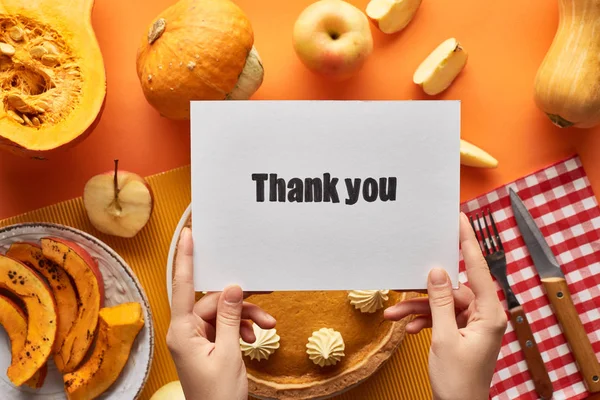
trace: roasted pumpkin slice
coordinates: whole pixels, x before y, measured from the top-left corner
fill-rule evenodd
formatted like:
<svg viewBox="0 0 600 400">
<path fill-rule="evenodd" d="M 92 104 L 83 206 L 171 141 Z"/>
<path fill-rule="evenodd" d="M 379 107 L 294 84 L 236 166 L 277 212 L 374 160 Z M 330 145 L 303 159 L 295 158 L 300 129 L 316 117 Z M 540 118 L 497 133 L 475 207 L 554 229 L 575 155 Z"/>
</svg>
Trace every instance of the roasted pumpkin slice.
<svg viewBox="0 0 600 400">
<path fill-rule="evenodd" d="M 64 366 L 61 372 L 71 372 L 80 364 L 88 351 L 95 337 L 98 321 L 98 313 L 103 304 L 104 290 L 103 280 L 97 265 L 88 252 L 76 244 L 59 238 L 41 238 L 43 256 L 58 264 L 71 278 L 75 285 L 80 300 L 77 316 L 63 342 L 60 351 L 56 354 L 55 359 L 60 359 L 59 363 Z"/>
<path fill-rule="evenodd" d="M 93 0 L 66 1 L 46 0 L 0 0 L 0 27 L 2 46 L 0 57 L 0 81 L 2 101 L 0 105 L 0 147 L 13 153 L 41 159 L 49 158 L 54 151 L 77 143 L 93 130 L 103 110 L 106 92 L 106 79 L 103 58 L 91 22 Z"/>
<path fill-rule="evenodd" d="M 65 391 L 69 400 L 84 400 L 96 398 L 106 391 L 116 380 L 121 373 L 129 358 L 132 346 L 138 334 L 144 325 L 144 318 L 141 305 L 134 302 L 101 309 L 99 315 L 99 329 L 97 341 L 94 350 L 89 359 L 74 372 L 64 375 Z"/>
<path fill-rule="evenodd" d="M 13 243 L 7 252 L 6 255 L 23 263 L 35 270 L 45 278 L 51 289 L 57 305 L 57 311 L 59 316 L 58 321 L 57 333 L 53 353 L 58 352 L 77 315 L 78 309 L 78 302 L 75 289 L 69 278 L 68 274 L 57 264 L 44 257 L 40 246 L 29 243 Z M 55 358 L 58 370 L 62 371 L 64 366 L 61 364 L 62 358 Z"/>
<path fill-rule="evenodd" d="M 42 279 L 31 269 L 22 263 L 6 256 L 0 254 L 0 288 L 5 288 L 23 300 L 28 313 L 28 321 L 26 333 L 25 344 L 12 361 L 7 373 L 8 377 L 14 385 L 20 386 L 31 379 L 46 363 L 52 351 L 57 329 L 57 316 L 56 305 L 50 289 Z"/>
<path fill-rule="evenodd" d="M 0 295 L 0 323 L 6 331 L 11 342 L 11 352 L 12 360 L 16 360 L 19 354 L 25 345 L 27 329 L 27 317 L 23 311 L 15 303 L 5 296 Z M 44 364 L 25 384 L 35 389 L 41 388 L 43 386 L 47 372 L 47 364 Z"/>
</svg>

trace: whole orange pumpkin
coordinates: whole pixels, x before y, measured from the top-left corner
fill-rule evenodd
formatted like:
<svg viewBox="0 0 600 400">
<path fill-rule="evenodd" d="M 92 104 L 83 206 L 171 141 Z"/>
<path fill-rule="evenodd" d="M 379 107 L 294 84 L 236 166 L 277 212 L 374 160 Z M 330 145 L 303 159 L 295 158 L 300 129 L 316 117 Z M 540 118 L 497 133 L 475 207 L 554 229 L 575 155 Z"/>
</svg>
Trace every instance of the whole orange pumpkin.
<svg viewBox="0 0 600 400">
<path fill-rule="evenodd" d="M 255 93 L 262 84 L 264 71 L 259 55 L 254 46 L 254 33 L 250 22 L 246 15 L 236 4 L 229 0 L 180 0 L 161 13 L 152 23 L 138 50 L 137 57 L 137 72 L 143 92 L 148 102 L 165 117 L 178 120 L 190 119 L 190 100 L 246 100 Z"/>
</svg>

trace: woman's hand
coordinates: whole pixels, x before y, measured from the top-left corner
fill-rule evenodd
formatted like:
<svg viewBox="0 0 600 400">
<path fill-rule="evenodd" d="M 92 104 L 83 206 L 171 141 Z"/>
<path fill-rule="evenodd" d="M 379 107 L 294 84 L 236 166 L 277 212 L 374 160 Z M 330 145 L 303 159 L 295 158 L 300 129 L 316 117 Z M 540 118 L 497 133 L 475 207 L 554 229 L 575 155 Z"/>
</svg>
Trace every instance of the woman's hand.
<svg viewBox="0 0 600 400">
<path fill-rule="evenodd" d="M 469 399 L 476 400 L 488 400 L 491 381 L 507 323 L 506 314 L 496 293 L 496 288 L 474 233 L 465 215 L 461 212 L 460 225 L 460 242 L 470 288 L 463 285 L 456 290 L 452 289 L 450 279 L 443 269 L 434 269 L 430 272 L 428 280 L 428 298 L 411 299 L 397 304 L 385 310 L 384 317 L 391 320 L 399 320 L 411 314 L 419 315 L 405 327 L 408 333 L 417 333 L 424 328 L 432 327 L 432 341 L 429 356 L 429 373 L 434 399 L 455 400 Z"/>
<path fill-rule="evenodd" d="M 193 281 L 192 240 L 189 228 L 184 228 L 178 247 L 175 274 L 174 273 L 171 315 L 171 322 L 167 336 L 167 344 L 174 360 L 185 395 L 188 400 L 204 399 L 219 400 L 230 400 L 247 399 L 248 393 L 247 375 L 240 348 L 240 335 L 247 342 L 253 343 L 255 339 L 251 320 L 264 329 L 272 329 L 276 322 L 274 318 L 255 305 L 244 302 L 242 289 L 237 286 L 229 286 L 221 293 L 209 293 L 195 304 L 195 293 Z"/>
</svg>

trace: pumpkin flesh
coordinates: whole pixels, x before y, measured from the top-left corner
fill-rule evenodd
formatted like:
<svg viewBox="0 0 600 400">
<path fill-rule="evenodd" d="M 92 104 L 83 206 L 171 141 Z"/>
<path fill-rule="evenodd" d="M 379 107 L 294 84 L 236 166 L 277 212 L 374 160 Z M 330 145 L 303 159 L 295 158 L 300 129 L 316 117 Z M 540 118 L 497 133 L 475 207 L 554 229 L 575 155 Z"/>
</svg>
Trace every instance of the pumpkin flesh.
<svg viewBox="0 0 600 400">
<path fill-rule="evenodd" d="M 144 319 L 140 303 L 124 303 L 116 306 L 100 310 L 99 317 L 99 328 L 97 341 L 91 357 L 75 371 L 64 376 L 65 391 L 69 400 L 85 400 L 98 397 L 108 389 L 116 380 L 121 373 L 127 362 L 134 342 L 144 323 Z"/>
<path fill-rule="evenodd" d="M 534 95 L 535 103 L 550 119 L 554 124 L 562 128 L 572 126 L 580 128 L 588 128 L 600 124 L 600 67 L 598 63 L 598 55 L 600 51 L 600 44 L 595 31 L 600 19 L 600 0 L 594 0 L 559 0 L 559 24 L 553 41 L 536 74 Z"/>
<path fill-rule="evenodd" d="M 71 277 L 77 291 L 80 302 L 77 315 L 61 346 L 60 351 L 55 355 L 55 359 L 63 358 L 59 361 L 63 366 L 63 372 L 71 372 L 80 364 L 88 351 L 95 337 L 98 323 L 98 314 L 104 300 L 104 289 L 103 280 L 97 265 L 91 256 L 83 249 L 74 243 L 57 238 L 41 238 L 43 256 L 57 264 Z"/>
<path fill-rule="evenodd" d="M 0 323 L 6 331 L 11 343 L 11 352 L 12 360 L 16 360 L 19 354 L 25 346 L 27 327 L 27 317 L 19 307 L 7 297 L 0 295 Z M 47 372 L 47 364 L 44 364 L 25 384 L 35 389 L 37 389 L 43 386 Z"/>
<path fill-rule="evenodd" d="M 52 351 L 57 329 L 57 319 L 56 304 L 49 288 L 35 272 L 25 265 L 4 255 L 0 255 L 0 288 L 6 289 L 24 301 L 28 316 L 25 344 L 13 359 L 7 374 L 13 385 L 20 386 L 32 378 L 46 363 Z"/>
<path fill-rule="evenodd" d="M 104 104 L 106 88 L 105 73 L 102 56 L 91 23 L 92 0 L 70 0 L 57 2 L 53 0 L 0 0 L 0 41 L 8 45 L 9 52 L 0 54 L 0 85 L 2 89 L 2 104 L 0 108 L 0 148 L 22 155 L 43 158 L 51 151 L 73 144 L 83 139 L 95 126 Z"/>
<path fill-rule="evenodd" d="M 56 339 L 54 344 L 53 353 L 58 353 L 64 340 L 72 325 L 78 313 L 78 302 L 76 293 L 67 273 L 57 264 L 47 259 L 43 256 L 41 248 L 37 245 L 28 243 L 13 243 L 7 252 L 6 255 L 21 262 L 36 271 L 44 277 L 49 285 L 56 302 L 58 315 L 59 315 Z M 62 358 L 54 358 L 58 368 L 61 372 L 65 366 L 61 363 Z"/>
</svg>

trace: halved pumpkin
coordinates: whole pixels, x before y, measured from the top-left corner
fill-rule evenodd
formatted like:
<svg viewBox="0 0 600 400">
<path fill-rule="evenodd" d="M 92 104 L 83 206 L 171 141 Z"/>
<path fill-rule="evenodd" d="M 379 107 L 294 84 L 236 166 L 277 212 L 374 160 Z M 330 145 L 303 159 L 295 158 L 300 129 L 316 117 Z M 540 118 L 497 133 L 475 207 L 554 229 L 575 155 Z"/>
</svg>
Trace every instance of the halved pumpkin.
<svg viewBox="0 0 600 400">
<path fill-rule="evenodd" d="M 94 0 L 67 1 L 45 0 L 0 0 L 0 29 L 3 45 L 0 55 L 0 82 L 2 102 L 0 106 L 0 148 L 14 153 L 40 159 L 48 158 L 52 151 L 70 146 L 85 138 L 94 128 L 102 112 L 106 91 L 106 80 L 103 59 L 91 22 L 91 16 Z"/>
<path fill-rule="evenodd" d="M 58 353 L 66 336 L 77 316 L 78 310 L 78 303 L 76 291 L 71 282 L 67 273 L 57 264 L 44 257 L 40 246 L 30 243 L 13 243 L 7 252 L 6 255 L 21 262 L 40 273 L 47 281 L 51 289 L 57 305 L 58 319 L 57 335 L 53 349 L 53 353 Z M 55 359 L 58 368 L 61 372 L 64 366 L 61 362 L 62 358 Z"/>
<path fill-rule="evenodd" d="M 27 329 L 27 317 L 23 311 L 15 303 L 5 296 L 0 295 L 0 323 L 6 331 L 11 342 L 11 352 L 12 360 L 16 360 L 19 354 L 25 345 Z M 35 389 L 41 388 L 43 386 L 47 372 L 47 364 L 44 364 L 25 384 Z"/>
<path fill-rule="evenodd" d="M 99 317 L 99 329 L 97 341 L 93 352 L 89 359 L 74 372 L 64 375 L 65 390 L 69 400 L 84 400 L 96 398 L 106 391 L 118 378 L 129 358 L 132 346 L 138 334 L 144 325 L 144 317 L 140 303 L 131 302 L 100 310 Z"/>
<path fill-rule="evenodd" d="M 95 337 L 98 323 L 98 312 L 103 305 L 104 295 L 103 279 L 96 263 L 89 253 L 76 244 L 59 238 L 41 238 L 43 256 L 58 264 L 70 276 L 76 287 L 80 302 L 77 316 L 63 342 L 60 351 L 55 355 L 55 359 L 63 365 L 62 372 L 71 372 L 80 364 L 88 351 Z"/>
<path fill-rule="evenodd" d="M 13 385 L 20 386 L 32 378 L 46 363 L 51 353 L 57 330 L 57 318 L 56 305 L 50 289 L 42 279 L 32 270 L 24 264 L 6 256 L 0 254 L 0 287 L 8 290 L 23 300 L 27 310 L 28 317 L 25 344 L 13 359 L 7 374 Z"/>
</svg>

